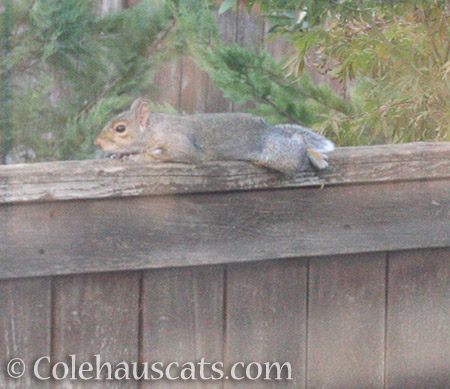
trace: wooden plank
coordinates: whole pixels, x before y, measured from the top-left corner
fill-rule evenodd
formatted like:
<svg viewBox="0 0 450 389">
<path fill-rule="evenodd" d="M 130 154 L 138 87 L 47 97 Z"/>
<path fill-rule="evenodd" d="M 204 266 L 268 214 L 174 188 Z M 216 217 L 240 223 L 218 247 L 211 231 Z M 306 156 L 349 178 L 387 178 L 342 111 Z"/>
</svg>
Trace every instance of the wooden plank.
<svg viewBox="0 0 450 389">
<path fill-rule="evenodd" d="M 193 59 L 186 57 L 183 61 L 182 67 L 183 71 L 181 86 L 180 111 L 184 113 L 200 113 L 205 111 L 206 106 L 208 79 L 207 73 L 197 67 Z"/>
<path fill-rule="evenodd" d="M 216 16 L 216 24 L 221 34 L 221 40 L 226 44 L 234 43 L 236 39 L 237 27 L 237 11 L 232 10 Z M 205 112 L 232 112 L 232 102 L 229 100 L 223 97 L 223 93 L 214 84 L 211 79 L 208 79 L 207 96 Z"/>
<path fill-rule="evenodd" d="M 144 273 L 144 279 L 142 300 L 143 308 L 141 340 L 142 344 L 141 361 L 163 362 L 165 368 L 169 362 L 177 362 L 180 366 L 187 362 L 196 364 L 196 381 L 190 380 L 186 381 L 180 380 L 171 382 L 177 389 L 199 387 L 211 388 L 222 387 L 221 381 L 202 380 L 197 363 L 203 358 L 206 363 L 222 362 L 223 358 L 223 281 L 224 275 L 222 266 L 204 266 L 206 267 L 152 270 Z M 143 383 L 143 388 L 167 388 L 170 381 L 164 379 L 159 381 L 150 381 Z M 181 368 L 173 367 L 171 371 L 172 376 L 179 376 Z M 204 375 L 209 378 L 213 372 L 206 365 Z"/>
<path fill-rule="evenodd" d="M 230 190 L 316 186 L 335 184 L 365 183 L 444 178 L 450 177 L 450 141 L 440 143 L 415 143 L 398 145 L 342 148 L 330 154 L 330 168 L 322 172 L 309 171 L 298 174 L 290 180 L 285 179 L 278 174 L 245 162 L 212 162 L 198 166 L 194 165 L 108 160 L 53 162 L 30 164 L 4 165 L 0 166 L 0 203 L 100 198 L 203 192 L 212 192 Z"/>
<path fill-rule="evenodd" d="M 236 42 L 241 46 L 258 50 L 264 41 L 265 35 L 265 27 L 263 18 L 259 17 L 256 12 L 252 13 L 248 13 L 244 5 L 244 7 L 238 9 L 237 16 L 237 31 Z"/>
<path fill-rule="evenodd" d="M 56 361 L 70 361 L 68 355 L 75 355 L 77 363 L 90 362 L 96 366 L 95 354 L 100 354 L 100 364 L 110 362 L 113 367 L 119 362 L 123 361 L 130 362 L 138 362 L 139 292 L 139 273 L 133 272 L 125 273 L 94 274 L 55 278 L 54 296 L 53 352 L 52 358 Z M 108 388 L 138 388 L 138 384 L 135 380 L 87 381 L 79 379 L 74 381 L 70 380 L 64 380 L 64 388 L 104 388 L 107 381 Z M 108 376 L 107 367 L 102 370 L 103 378 Z"/>
<path fill-rule="evenodd" d="M 444 247 L 450 245 L 448 210 L 450 206 L 450 187 L 448 179 L 397 183 L 379 183 L 375 185 L 356 185 L 316 188 L 237 192 L 172 196 L 12 205 L 0 207 L 0 226 L 6 232 L 0 235 L 0 278 L 115 270 L 123 270 L 249 261 L 278 258 L 289 258 L 426 247 Z"/>
<path fill-rule="evenodd" d="M 19 389 L 49 388 L 49 382 L 35 380 L 33 373 L 33 366 L 37 358 L 50 355 L 51 311 L 51 281 L 48 277 L 37 279 L 24 279 L 4 281 L 0 281 L 0 388 Z M 26 369 L 24 374 L 21 378 L 15 379 L 9 377 L 6 372 L 7 363 L 14 358 L 21 358 L 25 363 Z M 48 376 L 48 371 L 44 365 L 39 371 L 42 376 Z"/>
<path fill-rule="evenodd" d="M 154 77 L 154 86 L 159 92 L 157 97 L 152 98 L 153 101 L 159 103 L 168 103 L 180 112 L 180 100 L 182 77 L 183 63 L 181 58 L 177 58 L 171 62 L 165 63 L 161 66 L 161 70 L 156 73 Z"/>
<path fill-rule="evenodd" d="M 308 335 L 308 388 L 383 388 L 384 375 L 385 289 L 385 253 L 371 253 L 362 255 L 324 257 L 310 260 Z"/>
<path fill-rule="evenodd" d="M 286 361 L 291 364 L 291 380 L 274 381 L 274 379 L 266 381 L 259 379 L 254 381 L 247 379 L 240 381 L 226 380 L 226 388 L 244 387 L 249 388 L 263 388 L 279 387 L 296 389 L 305 387 L 306 335 L 307 269 L 307 261 L 293 260 L 274 261 L 256 264 L 227 265 L 226 346 L 225 354 L 227 367 L 230 370 L 232 363 L 243 362 L 247 365 L 251 362 L 279 362 L 281 367 Z M 237 368 L 236 373 L 240 376 L 244 376 L 243 368 Z M 287 371 L 284 367 L 282 377 L 286 378 Z M 257 377 L 257 372 L 251 371 L 252 377 Z"/>
<path fill-rule="evenodd" d="M 237 44 L 250 50 L 257 51 L 261 48 L 263 43 L 265 34 L 264 27 L 264 22 L 262 18 L 257 16 L 256 12 L 253 14 L 247 12 L 245 4 L 244 4 L 237 10 L 237 31 L 236 42 Z M 256 107 L 254 101 L 249 101 L 243 104 L 232 103 L 232 111 L 237 112 L 247 112 Z"/>
<path fill-rule="evenodd" d="M 450 248 L 396 252 L 391 254 L 389 260 L 387 335 L 386 381 L 386 388 L 448 388 L 450 380 Z"/>
</svg>

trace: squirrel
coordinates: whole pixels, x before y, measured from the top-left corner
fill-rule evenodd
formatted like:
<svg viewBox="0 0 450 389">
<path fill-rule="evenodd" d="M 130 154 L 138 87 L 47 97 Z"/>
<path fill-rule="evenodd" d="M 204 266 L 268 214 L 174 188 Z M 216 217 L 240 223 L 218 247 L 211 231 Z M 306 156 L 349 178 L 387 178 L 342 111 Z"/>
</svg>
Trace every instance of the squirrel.
<svg viewBox="0 0 450 389">
<path fill-rule="evenodd" d="M 138 154 L 140 158 L 156 161 L 190 163 L 194 164 L 215 160 L 237 160 L 246 161 L 278 171 L 287 176 L 306 169 L 309 164 L 320 170 L 328 167 L 328 158 L 324 153 L 334 150 L 334 144 L 326 138 L 299 125 L 289 124 L 271 125 L 259 116 L 246 113 L 214 113 L 183 115 L 152 113 L 149 104 L 140 99 L 136 99 L 129 110 L 121 113 L 109 121 L 95 140 L 95 144 L 104 150 L 115 154 L 120 157 Z"/>
</svg>

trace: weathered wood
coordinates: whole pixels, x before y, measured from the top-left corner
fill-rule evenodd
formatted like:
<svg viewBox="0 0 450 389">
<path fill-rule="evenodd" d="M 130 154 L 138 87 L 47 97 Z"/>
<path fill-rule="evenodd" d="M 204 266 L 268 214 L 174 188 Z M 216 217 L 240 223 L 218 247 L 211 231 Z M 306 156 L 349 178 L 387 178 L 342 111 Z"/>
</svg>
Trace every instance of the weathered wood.
<svg viewBox="0 0 450 389">
<path fill-rule="evenodd" d="M 221 41 L 227 44 L 235 43 L 237 30 L 237 13 L 234 9 L 216 16 L 216 25 L 221 34 Z M 228 99 L 224 98 L 220 89 L 216 87 L 210 78 L 208 78 L 208 84 L 206 94 L 207 94 L 206 107 L 205 112 L 231 112 L 234 104 Z"/>
<path fill-rule="evenodd" d="M 49 381 L 37 381 L 33 375 L 33 365 L 38 357 L 50 355 L 51 335 L 51 281 L 48 277 L 40 279 L 25 279 L 4 281 L 0 281 L 0 388 L 21 389 L 50 388 Z M 18 379 L 10 378 L 6 373 L 7 363 L 14 358 L 20 358 L 25 362 L 26 368 L 24 375 Z M 48 369 L 44 366 L 38 370 L 42 376 L 48 376 Z M 14 370 L 18 372 L 18 366 Z"/>
<path fill-rule="evenodd" d="M 135 272 L 125 273 L 93 274 L 54 278 L 53 351 L 52 360 L 57 361 L 64 361 L 70 364 L 69 355 L 76 355 L 77 366 L 84 362 L 90 362 L 95 365 L 95 355 L 100 355 L 100 364 L 110 362 L 113 367 L 119 362 L 123 361 L 130 362 L 138 362 L 139 292 L 139 273 Z M 85 381 L 78 378 L 76 381 L 64 380 L 64 388 L 104 388 L 107 381 L 107 388 L 136 388 L 139 384 L 134 380 L 125 380 L 99 381 L 91 380 Z M 108 377 L 107 368 L 102 370 L 103 377 Z M 90 376 L 92 372 L 85 375 Z"/>
<path fill-rule="evenodd" d="M 188 57 L 183 59 L 182 68 L 183 69 L 181 85 L 180 111 L 184 113 L 198 113 L 205 112 L 207 95 L 208 79 L 207 73 L 197 67 L 191 58 Z"/>
<path fill-rule="evenodd" d="M 226 381 L 225 388 L 232 388 L 242 387 L 247 388 L 269 388 L 273 387 L 290 388 L 305 388 L 307 281 L 307 261 L 289 260 L 287 261 L 274 261 L 256 264 L 232 265 L 227 266 L 226 342 L 225 359 L 228 370 L 235 362 L 243 362 L 247 364 L 251 362 L 279 362 L 281 367 L 286 361 L 291 364 L 291 380 L 285 380 L 277 381 L 273 379 L 266 381 L 260 379 L 253 381 L 246 379 L 242 381 Z M 239 367 L 236 371 L 239 376 L 244 376 L 244 370 Z M 275 379 L 276 375 L 273 370 L 270 376 Z M 286 378 L 286 367 L 281 377 Z M 253 377 L 258 376 L 252 370 Z"/>
<path fill-rule="evenodd" d="M 264 27 L 264 22 L 262 18 L 252 14 L 249 14 L 243 4 L 242 8 L 238 8 L 237 13 L 237 28 L 236 43 L 241 46 L 253 51 L 258 51 L 261 47 L 263 43 L 265 34 Z M 232 103 L 232 110 L 235 112 L 247 112 L 255 107 L 255 102 L 251 101 L 242 104 Z"/>
<path fill-rule="evenodd" d="M 448 388 L 450 380 L 450 248 L 409 251 L 391 253 L 389 260 L 387 334 L 386 377 L 386 388 Z"/>
<path fill-rule="evenodd" d="M 153 84 L 159 93 L 157 97 L 153 98 L 153 101 L 160 103 L 167 103 L 171 105 L 179 111 L 180 109 L 181 86 L 183 74 L 182 58 L 177 58 L 171 62 L 165 63 L 161 65 L 161 70 L 156 73 L 153 79 Z"/>
<path fill-rule="evenodd" d="M 258 50 L 264 42 L 265 36 L 265 28 L 264 19 L 259 16 L 256 12 L 248 13 L 244 6 L 237 9 L 237 28 L 236 43 L 241 46 L 246 47 L 250 49 Z"/>
<path fill-rule="evenodd" d="M 416 143 L 391 146 L 353 147 L 339 149 L 330 155 L 330 168 L 323 172 L 311 171 L 300 173 L 290 180 L 283 179 L 280 175 L 245 162 L 212 162 L 199 166 L 182 164 L 144 163 L 129 161 L 101 160 L 55 162 L 0 166 L 0 203 L 120 197 L 233 190 L 290 187 L 319 186 L 324 185 L 446 178 L 450 177 L 450 141 L 441 143 Z"/>
<path fill-rule="evenodd" d="M 136 198 L 7 205 L 0 207 L 0 226 L 4 232 L 0 236 L 0 278 L 115 270 L 126 270 L 173 266 L 184 266 L 306 256 L 341 254 L 424 247 L 440 247 L 450 245 L 449 223 L 450 187 L 447 180 L 432 180 L 397 183 L 379 183 L 375 185 L 354 185 L 319 188 L 292 189 L 169 196 L 141 197 Z"/>
<path fill-rule="evenodd" d="M 166 367 L 169 362 L 178 362 L 180 367 L 174 367 L 171 371 L 172 376 L 179 376 L 182 365 L 187 362 L 197 363 L 203 358 L 206 363 L 222 362 L 223 358 L 223 311 L 224 271 L 222 266 L 207 266 L 203 267 L 152 270 L 144 273 L 142 303 L 141 361 L 162 362 Z M 222 387 L 221 381 L 201 380 L 199 368 L 196 364 L 196 381 L 192 380 L 185 381 L 181 380 L 171 381 L 175 388 L 191 388 L 195 387 L 210 388 Z M 143 382 L 142 388 L 167 388 L 170 382 L 167 378 L 157 381 Z M 206 365 L 204 372 L 206 377 L 212 377 L 210 366 Z"/>
<path fill-rule="evenodd" d="M 310 260 L 308 334 L 308 388 L 383 388 L 384 377 L 385 282 L 385 253 L 370 253 L 345 256 L 324 257 Z"/>
</svg>

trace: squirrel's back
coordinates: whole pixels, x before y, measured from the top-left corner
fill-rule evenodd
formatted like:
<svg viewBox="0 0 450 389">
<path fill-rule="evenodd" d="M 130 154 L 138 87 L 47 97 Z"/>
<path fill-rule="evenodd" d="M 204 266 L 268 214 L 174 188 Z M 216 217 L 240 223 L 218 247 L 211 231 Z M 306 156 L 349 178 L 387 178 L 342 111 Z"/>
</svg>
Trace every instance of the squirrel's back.
<svg viewBox="0 0 450 389">
<path fill-rule="evenodd" d="M 182 115 L 158 114 L 149 115 L 148 134 L 153 140 L 160 138 L 169 144 L 177 142 L 180 136 L 187 136 L 199 151 L 202 160 L 220 160 L 237 159 L 246 160 L 250 154 L 262 149 L 265 137 L 270 130 L 272 126 L 263 119 L 255 115 L 244 113 L 217 113 Z"/>
<path fill-rule="evenodd" d="M 304 169 L 310 163 L 319 170 L 328 167 L 327 156 L 323 154 L 334 149 L 334 145 L 327 139 L 301 126 L 292 124 L 272 125 L 259 116 L 245 113 L 216 113 L 185 115 L 174 115 L 159 113 L 152 113 L 148 104 L 138 98 L 129 110 L 120 114 L 106 125 L 95 141 L 103 150 L 125 154 L 145 154 L 153 160 L 192 163 L 216 160 L 241 160 L 253 162 L 288 174 Z"/>
</svg>

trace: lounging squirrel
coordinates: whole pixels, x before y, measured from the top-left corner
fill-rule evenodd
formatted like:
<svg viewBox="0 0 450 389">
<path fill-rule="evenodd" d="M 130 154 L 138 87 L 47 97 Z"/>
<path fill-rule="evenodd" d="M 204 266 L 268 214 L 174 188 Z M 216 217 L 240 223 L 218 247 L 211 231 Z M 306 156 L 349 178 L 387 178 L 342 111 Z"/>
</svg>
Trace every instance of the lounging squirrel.
<svg viewBox="0 0 450 389">
<path fill-rule="evenodd" d="M 136 99 L 129 110 L 118 115 L 107 124 L 96 139 L 94 143 L 104 150 L 121 156 L 137 154 L 141 157 L 155 161 L 194 163 L 216 160 L 235 160 L 248 161 L 280 172 L 287 176 L 306 169 L 309 163 L 318 170 L 328 167 L 328 158 L 324 153 L 334 150 L 334 144 L 325 138 L 299 125 L 289 124 L 271 125 L 262 118 L 255 115 L 244 113 L 222 113 L 179 115 L 152 113 L 149 105 L 141 99 Z"/>
</svg>

